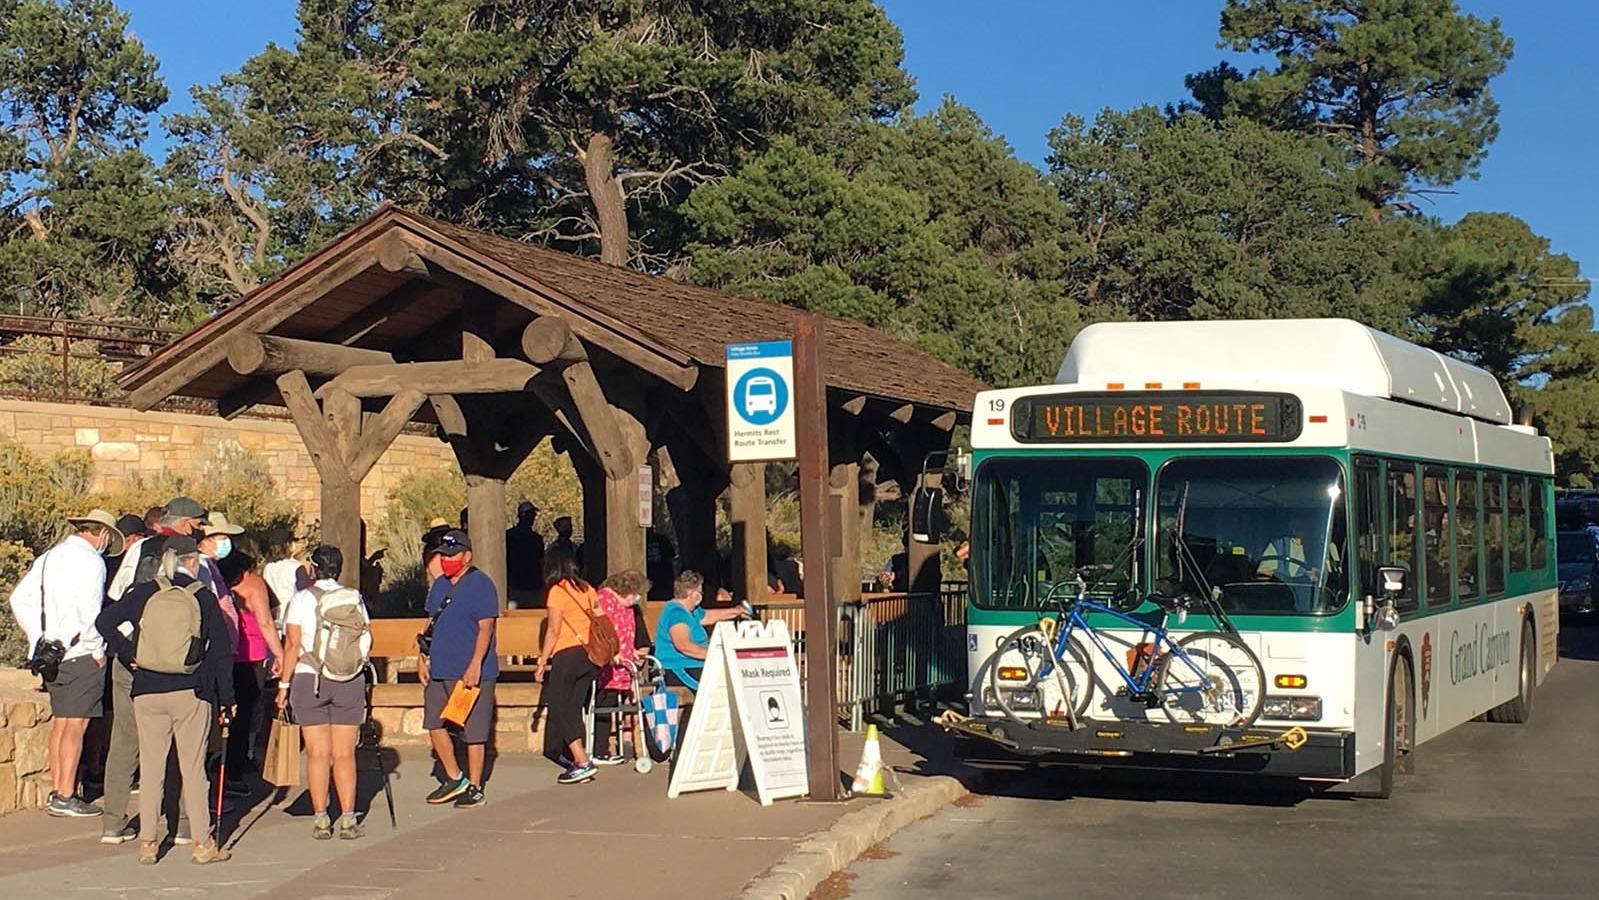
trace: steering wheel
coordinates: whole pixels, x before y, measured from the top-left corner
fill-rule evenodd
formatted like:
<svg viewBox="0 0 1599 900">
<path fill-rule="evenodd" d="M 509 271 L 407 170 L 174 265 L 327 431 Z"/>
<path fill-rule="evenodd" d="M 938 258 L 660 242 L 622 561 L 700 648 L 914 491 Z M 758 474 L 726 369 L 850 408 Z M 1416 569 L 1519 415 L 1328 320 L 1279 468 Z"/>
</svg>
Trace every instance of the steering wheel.
<svg viewBox="0 0 1599 900">
<path fill-rule="evenodd" d="M 1287 582 L 1280 568 L 1271 573 L 1262 573 L 1258 570 L 1268 561 L 1278 561 L 1299 567 L 1298 575 L 1289 575 L 1285 577 L 1308 581 L 1314 568 L 1308 561 L 1286 554 L 1267 554 L 1259 558 L 1257 565 L 1256 580 L 1283 583 Z"/>
</svg>

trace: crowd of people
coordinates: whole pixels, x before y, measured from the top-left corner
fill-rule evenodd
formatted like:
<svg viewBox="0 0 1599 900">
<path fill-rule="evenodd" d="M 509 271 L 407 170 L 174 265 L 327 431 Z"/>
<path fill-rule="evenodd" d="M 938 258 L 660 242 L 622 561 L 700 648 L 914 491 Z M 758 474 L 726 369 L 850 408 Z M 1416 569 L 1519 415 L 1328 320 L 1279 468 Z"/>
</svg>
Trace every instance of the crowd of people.
<svg viewBox="0 0 1599 900">
<path fill-rule="evenodd" d="M 233 545 L 244 528 L 182 495 L 140 517 L 97 510 L 70 520 L 68 535 L 37 558 L 11 594 L 9 606 L 27 638 L 30 663 L 51 698 L 49 815 L 102 818 L 102 843 L 138 842 L 138 863 L 156 864 L 164 838 L 189 848 L 197 865 L 226 861 L 231 853 L 219 844 L 213 810 L 250 793 L 270 721 L 280 716 L 300 726 L 314 838 L 354 840 L 364 836 L 356 789 L 356 752 L 370 715 L 370 615 L 360 588 L 340 584 L 345 551 L 327 544 L 263 563 Z M 468 809 L 485 804 L 485 773 L 501 665 L 495 634 L 503 607 L 535 606 L 547 609 L 545 637 L 531 675 L 544 686 L 544 755 L 560 767 L 558 782 L 571 785 L 595 779 L 599 767 L 623 761 L 624 737 L 607 716 L 591 716 L 594 709 L 620 709 L 634 686 L 635 665 L 653 655 L 670 685 L 697 689 L 714 624 L 754 614 L 720 590 L 718 609 L 705 608 L 705 580 L 695 572 L 647 566 L 671 582 L 653 643 L 642 611 L 652 580 L 637 570 L 612 573 L 597 587 L 586 581 L 570 518 L 558 519 L 548 547 L 533 529 L 538 510 L 524 501 L 507 539 L 507 597 L 473 562 L 471 539 L 463 528 L 435 520 L 422 539 L 427 618 L 417 649 L 425 726 L 441 779 L 426 801 Z M 463 689 L 475 696 L 466 712 L 452 712 L 452 699 Z M 598 637 L 613 645 L 598 665 L 594 649 Z M 78 774 L 86 769 L 102 784 L 83 789 Z M 100 788 L 101 806 L 85 798 Z"/>
</svg>

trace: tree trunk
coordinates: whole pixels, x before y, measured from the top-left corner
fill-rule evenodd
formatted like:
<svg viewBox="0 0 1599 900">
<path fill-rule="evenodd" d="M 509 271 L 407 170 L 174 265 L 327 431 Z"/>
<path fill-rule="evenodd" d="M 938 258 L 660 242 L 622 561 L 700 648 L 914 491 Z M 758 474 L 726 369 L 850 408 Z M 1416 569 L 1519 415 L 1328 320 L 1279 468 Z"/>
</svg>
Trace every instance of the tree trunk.
<svg viewBox="0 0 1599 900">
<path fill-rule="evenodd" d="M 586 184 L 595 210 L 600 236 L 600 261 L 614 265 L 625 266 L 629 258 L 629 226 L 624 192 L 615 172 L 615 147 L 611 136 L 603 132 L 596 132 L 590 136 L 582 157 Z"/>
</svg>

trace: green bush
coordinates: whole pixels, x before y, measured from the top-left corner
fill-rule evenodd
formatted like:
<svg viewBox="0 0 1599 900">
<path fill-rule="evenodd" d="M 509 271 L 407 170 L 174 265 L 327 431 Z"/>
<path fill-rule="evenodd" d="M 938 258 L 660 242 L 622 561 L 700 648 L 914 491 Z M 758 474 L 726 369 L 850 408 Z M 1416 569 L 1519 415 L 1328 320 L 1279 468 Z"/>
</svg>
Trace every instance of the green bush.
<svg viewBox="0 0 1599 900">
<path fill-rule="evenodd" d="M 0 443 L 0 540 L 19 542 L 35 553 L 41 552 L 62 535 L 65 525 L 65 516 L 76 511 L 73 503 L 88 481 L 89 464 L 87 455 L 79 451 L 70 451 L 45 459 L 18 443 L 6 441 Z"/>
<path fill-rule="evenodd" d="M 298 505 L 284 499 L 259 456 L 234 442 L 224 442 L 217 447 L 198 473 L 186 474 L 163 470 L 150 476 L 134 475 L 119 491 L 69 495 L 68 505 L 71 511 L 80 513 L 99 506 L 115 514 L 131 513 L 138 515 L 179 495 L 190 495 L 208 509 L 224 511 L 230 521 L 238 523 L 254 535 L 281 528 L 293 529 L 299 523 Z M 84 484 L 89 480 L 85 469 Z"/>
<path fill-rule="evenodd" d="M 34 559 L 34 553 L 21 543 L 9 540 L 0 540 L 0 588 L 7 599 Z M 8 610 L 0 611 L 0 666 L 20 666 L 26 661 L 27 649 L 23 631 Z"/>
<path fill-rule="evenodd" d="M 380 615 L 402 616 L 419 614 L 425 590 L 420 554 L 420 540 L 428 522 L 438 518 L 456 525 L 467 501 L 465 481 L 457 470 L 424 470 L 406 474 L 388 494 L 384 516 L 368 539 L 369 552 L 384 548 L 384 581 L 373 612 Z M 508 525 L 515 520 L 515 507 L 524 499 L 532 501 L 541 510 L 537 525 L 547 538 L 552 537 L 551 522 L 565 514 L 581 525 L 581 487 L 569 462 L 544 444 L 536 448 L 506 483 L 506 517 Z"/>
<path fill-rule="evenodd" d="M 0 358 L 0 388 L 15 392 L 60 395 L 62 387 L 62 359 L 59 339 L 38 335 L 28 335 L 11 342 L 6 348 L 7 354 Z M 123 396 L 116 382 L 121 366 L 98 357 L 73 355 L 68 362 L 67 371 L 69 394 L 75 398 L 104 399 Z M 92 344 L 80 343 L 75 345 L 74 353 L 87 353 Z"/>
</svg>

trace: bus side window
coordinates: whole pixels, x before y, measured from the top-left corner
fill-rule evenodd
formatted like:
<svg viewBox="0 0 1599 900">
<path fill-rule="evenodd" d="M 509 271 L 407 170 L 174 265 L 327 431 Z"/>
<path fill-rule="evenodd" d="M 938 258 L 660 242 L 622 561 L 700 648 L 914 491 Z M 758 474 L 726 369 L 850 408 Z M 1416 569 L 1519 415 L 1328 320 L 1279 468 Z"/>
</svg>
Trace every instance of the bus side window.
<svg viewBox="0 0 1599 900">
<path fill-rule="evenodd" d="M 1377 573 L 1379 567 L 1386 564 L 1382 554 L 1382 493 L 1381 474 L 1376 460 L 1358 456 L 1355 461 L 1354 496 L 1354 515 L 1357 587 L 1360 597 L 1380 597 L 1382 588 Z"/>
<path fill-rule="evenodd" d="M 1508 486 L 1508 535 L 1510 563 L 1511 570 L 1518 574 L 1524 573 L 1528 570 L 1531 544 L 1526 511 L 1526 479 L 1518 475 L 1507 476 Z"/>
<path fill-rule="evenodd" d="M 1529 503 L 1529 529 L 1531 537 L 1530 569 L 1540 572 L 1546 571 L 1548 567 L 1548 530 L 1545 514 L 1545 497 L 1549 490 L 1549 484 L 1546 479 L 1534 478 L 1528 481 Z"/>
<path fill-rule="evenodd" d="M 1417 554 L 1417 534 L 1416 477 L 1414 464 L 1390 460 L 1386 466 L 1386 489 L 1384 493 L 1384 519 L 1388 523 L 1386 547 L 1387 555 L 1384 564 L 1400 565 L 1409 569 L 1411 577 L 1406 580 L 1404 592 L 1396 598 L 1396 607 L 1404 612 L 1419 609 L 1417 581 L 1421 557 Z"/>
<path fill-rule="evenodd" d="M 1480 542 L 1482 537 L 1479 520 L 1479 485 L 1477 473 L 1472 469 L 1454 469 L 1454 513 L 1455 561 L 1457 580 L 1457 598 L 1462 603 L 1472 602 L 1480 598 L 1479 579 Z"/>
<path fill-rule="evenodd" d="M 1504 508 L 1504 476 L 1499 473 L 1484 473 L 1483 478 L 1484 540 L 1486 586 L 1489 597 L 1501 597 L 1506 591 L 1506 526 Z"/>
<path fill-rule="evenodd" d="M 1425 566 L 1425 595 L 1428 609 L 1448 607 L 1452 598 L 1453 570 L 1451 528 L 1449 509 L 1451 500 L 1447 470 L 1441 467 L 1425 467 L 1422 485 L 1423 525 Z"/>
</svg>

